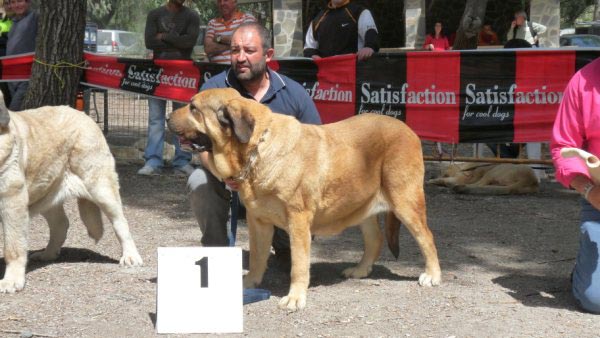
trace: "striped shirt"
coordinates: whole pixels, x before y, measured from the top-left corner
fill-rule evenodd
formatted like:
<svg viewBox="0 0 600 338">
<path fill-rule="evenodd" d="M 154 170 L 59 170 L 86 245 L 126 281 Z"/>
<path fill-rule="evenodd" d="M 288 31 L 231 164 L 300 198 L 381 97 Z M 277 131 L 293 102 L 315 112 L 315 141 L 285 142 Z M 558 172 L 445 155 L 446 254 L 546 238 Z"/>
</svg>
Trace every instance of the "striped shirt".
<svg viewBox="0 0 600 338">
<path fill-rule="evenodd" d="M 250 14 L 237 11 L 229 21 L 225 21 L 222 17 L 212 19 L 209 21 L 206 33 L 206 38 L 213 39 L 215 35 L 230 36 L 232 35 L 234 30 L 243 23 L 256 22 L 256 18 Z M 219 54 L 212 56 L 210 59 L 211 62 L 226 64 L 230 63 L 231 50 L 229 49 Z"/>
</svg>

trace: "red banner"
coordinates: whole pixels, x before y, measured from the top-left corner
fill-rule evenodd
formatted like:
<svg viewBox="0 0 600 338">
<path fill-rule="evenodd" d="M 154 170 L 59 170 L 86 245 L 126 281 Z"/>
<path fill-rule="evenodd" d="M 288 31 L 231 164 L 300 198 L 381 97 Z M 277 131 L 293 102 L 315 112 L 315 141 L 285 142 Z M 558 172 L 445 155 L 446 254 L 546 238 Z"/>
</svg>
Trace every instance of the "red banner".
<svg viewBox="0 0 600 338">
<path fill-rule="evenodd" d="M 314 101 L 324 123 L 335 122 L 357 114 L 369 112 L 391 116 L 404 121 L 423 139 L 452 143 L 467 142 L 533 142 L 549 140 L 553 121 L 566 84 L 574 72 L 600 55 L 600 50 L 550 50 L 533 49 L 527 50 L 458 51 L 448 52 L 413 52 L 393 54 L 377 54 L 367 62 L 357 62 L 354 55 L 336 56 L 315 61 L 308 59 L 287 59 L 270 62 L 269 67 L 299 82 Z M 198 91 L 204 81 L 228 67 L 224 65 L 177 60 L 146 60 L 121 58 L 85 53 L 87 65 L 81 82 L 87 85 L 126 91 L 186 102 Z M 27 80 L 30 76 L 33 53 L 16 56 L 0 58 L 1 74 L 0 81 Z"/>
</svg>

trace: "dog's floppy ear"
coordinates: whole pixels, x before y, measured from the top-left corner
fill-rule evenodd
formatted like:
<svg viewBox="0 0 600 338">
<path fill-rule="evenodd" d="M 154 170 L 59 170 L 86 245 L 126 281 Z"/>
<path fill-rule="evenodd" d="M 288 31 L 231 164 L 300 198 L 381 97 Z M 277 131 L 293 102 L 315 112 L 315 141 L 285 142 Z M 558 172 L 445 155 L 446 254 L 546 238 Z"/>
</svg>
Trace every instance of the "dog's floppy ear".
<svg viewBox="0 0 600 338">
<path fill-rule="evenodd" d="M 222 110 L 218 111 L 218 119 L 221 124 L 232 128 L 238 140 L 242 143 L 248 143 L 252 135 L 254 129 L 255 121 L 254 117 L 249 112 L 246 108 L 247 103 L 244 102 L 238 99 L 232 99 L 225 104 Z"/>
<path fill-rule="evenodd" d="M 8 128 L 8 127 L 10 120 L 10 116 L 7 108 L 5 104 L 3 95 L 2 95 L 0 91 L 0 128 Z"/>
</svg>

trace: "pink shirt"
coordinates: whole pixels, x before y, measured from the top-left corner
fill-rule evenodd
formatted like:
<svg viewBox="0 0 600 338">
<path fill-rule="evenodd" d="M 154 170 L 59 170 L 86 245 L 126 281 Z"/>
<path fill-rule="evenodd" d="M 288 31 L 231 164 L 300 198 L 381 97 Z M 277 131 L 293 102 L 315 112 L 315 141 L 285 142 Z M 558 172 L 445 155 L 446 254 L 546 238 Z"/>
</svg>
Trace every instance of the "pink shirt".
<svg viewBox="0 0 600 338">
<path fill-rule="evenodd" d="M 572 77 L 567 86 L 555 120 L 550 147 L 556 171 L 556 180 L 568 188 L 573 178 L 578 175 L 583 175 L 589 178 L 588 170 L 581 159 L 575 158 L 563 159 L 560 154 L 560 150 L 565 147 L 576 147 L 587 151 L 597 156 L 600 155 L 600 57 L 580 70 Z"/>
<path fill-rule="evenodd" d="M 426 37 L 425 43 L 423 44 L 423 48 L 426 48 L 428 44 L 433 44 L 434 48 L 434 51 L 440 51 L 447 50 L 450 48 L 448 40 L 445 36 L 440 38 L 436 38 L 430 34 Z"/>
</svg>

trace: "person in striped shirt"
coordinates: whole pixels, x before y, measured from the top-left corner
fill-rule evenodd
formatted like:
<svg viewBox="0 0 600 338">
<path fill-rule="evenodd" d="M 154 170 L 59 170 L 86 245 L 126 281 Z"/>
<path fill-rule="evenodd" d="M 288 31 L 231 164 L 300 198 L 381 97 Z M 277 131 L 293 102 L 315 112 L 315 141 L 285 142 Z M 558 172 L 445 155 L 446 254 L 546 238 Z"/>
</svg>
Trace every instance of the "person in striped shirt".
<svg viewBox="0 0 600 338">
<path fill-rule="evenodd" d="M 221 16 L 210 20 L 206 32 L 204 42 L 204 47 L 210 61 L 217 63 L 230 64 L 231 54 L 230 48 L 232 32 L 243 23 L 256 22 L 256 18 L 250 14 L 241 12 L 237 8 L 237 0 L 216 0 L 218 8 Z"/>
</svg>

